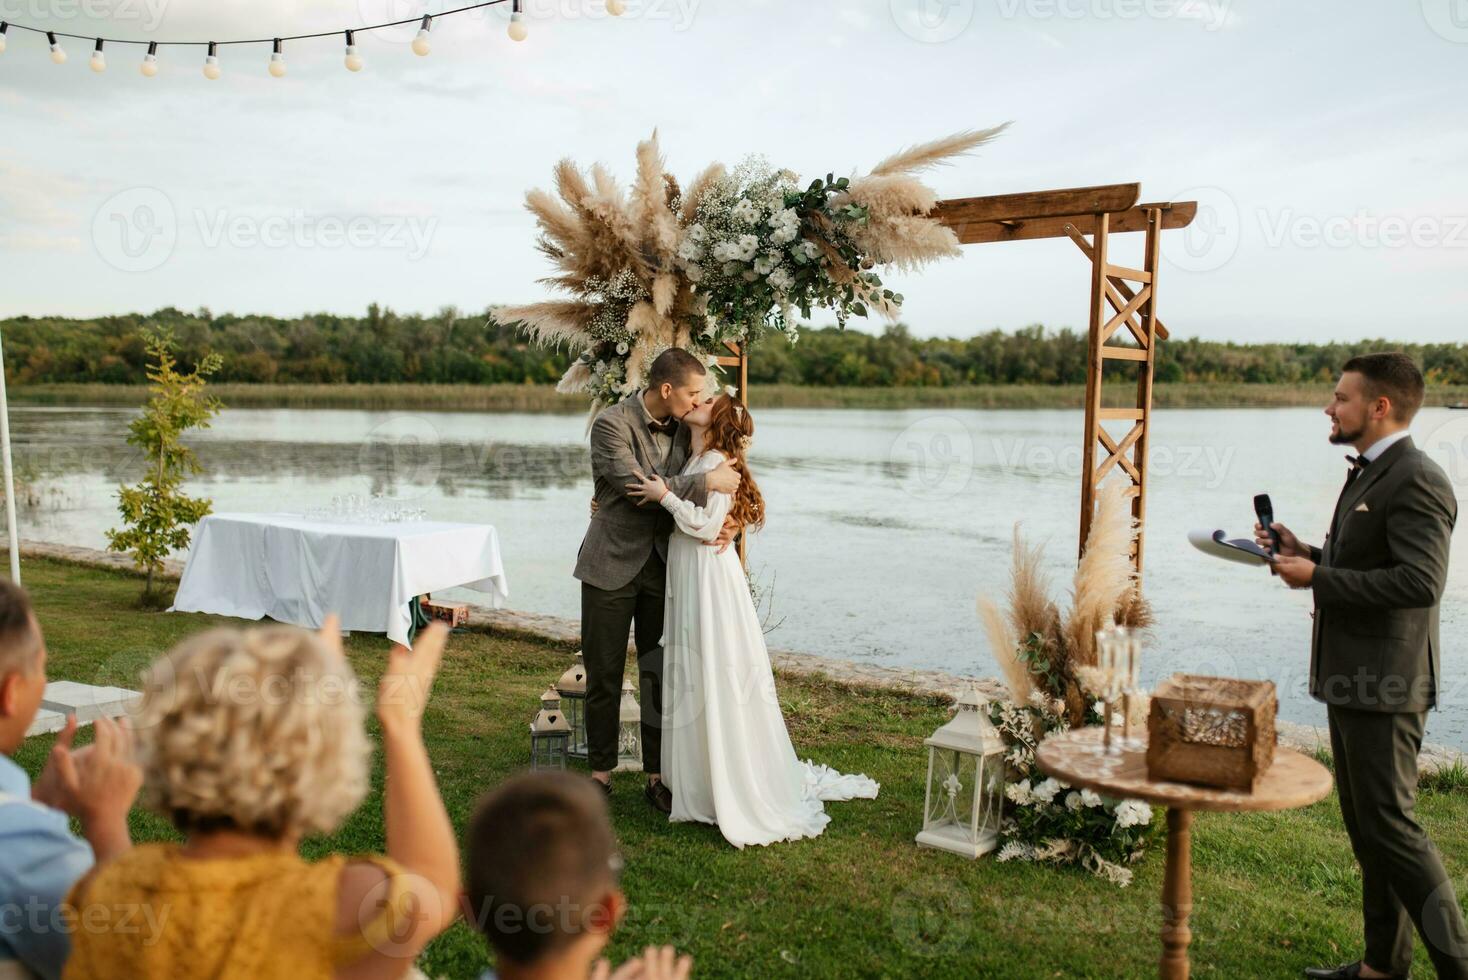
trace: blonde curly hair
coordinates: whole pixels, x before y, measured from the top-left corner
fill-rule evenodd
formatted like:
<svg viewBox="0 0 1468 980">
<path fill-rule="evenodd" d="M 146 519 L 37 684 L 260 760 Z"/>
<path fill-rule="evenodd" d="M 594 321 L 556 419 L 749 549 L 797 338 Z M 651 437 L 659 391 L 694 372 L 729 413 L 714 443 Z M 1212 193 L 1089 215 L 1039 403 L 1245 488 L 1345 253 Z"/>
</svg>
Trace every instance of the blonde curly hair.
<svg viewBox="0 0 1468 980">
<path fill-rule="evenodd" d="M 183 640 L 148 669 L 133 720 L 144 779 L 142 802 L 186 833 L 233 829 L 279 838 L 331 832 L 362 801 L 368 789 L 371 746 L 365 731 L 365 711 L 352 668 L 310 632 L 287 626 L 213 629 Z"/>
</svg>

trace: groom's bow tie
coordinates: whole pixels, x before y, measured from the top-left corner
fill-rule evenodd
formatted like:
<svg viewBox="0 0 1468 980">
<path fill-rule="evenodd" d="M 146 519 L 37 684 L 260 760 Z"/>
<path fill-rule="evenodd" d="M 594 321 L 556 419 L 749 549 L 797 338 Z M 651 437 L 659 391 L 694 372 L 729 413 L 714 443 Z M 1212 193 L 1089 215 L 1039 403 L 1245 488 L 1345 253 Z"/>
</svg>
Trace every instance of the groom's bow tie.
<svg viewBox="0 0 1468 980">
<path fill-rule="evenodd" d="M 663 420 L 649 419 L 648 426 L 652 431 L 662 433 L 671 433 L 676 424 L 676 419 L 670 415 L 670 416 Z"/>
<path fill-rule="evenodd" d="M 1362 456 L 1354 456 L 1347 454 L 1345 458 L 1350 465 L 1350 470 L 1348 471 L 1346 485 L 1349 487 L 1357 478 L 1364 469 L 1370 464 L 1370 460 Z"/>
</svg>

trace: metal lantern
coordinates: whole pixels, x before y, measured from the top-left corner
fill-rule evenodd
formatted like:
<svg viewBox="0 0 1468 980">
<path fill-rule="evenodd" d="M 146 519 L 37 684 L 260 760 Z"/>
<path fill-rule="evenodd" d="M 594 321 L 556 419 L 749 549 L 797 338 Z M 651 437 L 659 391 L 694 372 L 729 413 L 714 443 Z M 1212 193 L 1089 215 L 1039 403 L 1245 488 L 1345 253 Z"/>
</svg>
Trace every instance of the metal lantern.
<svg viewBox="0 0 1468 980">
<path fill-rule="evenodd" d="M 1002 818 L 1005 783 L 1005 744 L 988 719 L 988 706 L 972 686 L 960 696 L 954 717 L 925 740 L 929 753 L 923 829 L 916 837 L 918 845 L 938 848 L 975 858 L 995 848 Z"/>
<path fill-rule="evenodd" d="M 586 673 L 582 651 L 577 651 L 574 662 L 556 682 L 555 687 L 561 697 L 563 709 L 571 729 L 571 735 L 568 752 L 571 758 L 585 760 L 588 756 L 585 721 Z"/>
<path fill-rule="evenodd" d="M 564 714 L 560 708 L 560 698 L 554 688 L 549 688 L 541 695 L 541 709 L 530 726 L 531 738 L 531 769 L 536 770 L 562 770 L 566 768 L 571 729 Z"/>
<path fill-rule="evenodd" d="M 641 716 L 640 707 L 635 697 L 635 690 L 630 680 L 624 678 L 619 709 L 618 761 L 615 771 L 641 771 L 643 767 L 642 761 Z"/>
</svg>

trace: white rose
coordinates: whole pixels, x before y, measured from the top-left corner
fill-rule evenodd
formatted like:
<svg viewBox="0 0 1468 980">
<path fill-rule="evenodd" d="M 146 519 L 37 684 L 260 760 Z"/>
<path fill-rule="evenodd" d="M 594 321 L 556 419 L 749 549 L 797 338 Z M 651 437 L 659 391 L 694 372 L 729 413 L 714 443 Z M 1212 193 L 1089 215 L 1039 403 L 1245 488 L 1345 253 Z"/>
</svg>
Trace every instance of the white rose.
<svg viewBox="0 0 1468 980">
<path fill-rule="evenodd" d="M 1077 792 L 1073 791 L 1066 794 L 1064 801 L 1065 808 L 1070 811 L 1078 810 L 1082 805 L 1081 794 Z"/>
<path fill-rule="evenodd" d="M 737 258 L 743 261 L 750 261 L 759 250 L 759 241 L 757 236 L 750 234 L 740 235 L 737 244 Z"/>
<path fill-rule="evenodd" d="M 1024 782 L 1016 782 L 1008 785 L 1005 790 L 1005 794 L 1010 800 L 1019 805 L 1023 806 L 1031 802 L 1031 798 L 1028 784 Z"/>
<path fill-rule="evenodd" d="M 1119 803 L 1114 812 L 1115 821 L 1118 828 L 1145 825 L 1149 824 L 1151 819 L 1151 807 L 1142 802 L 1128 799 Z"/>
<path fill-rule="evenodd" d="M 689 263 L 684 270 L 686 278 L 693 283 L 700 282 L 704 274 L 703 267 L 696 263 Z"/>
<path fill-rule="evenodd" d="M 1081 804 L 1089 808 L 1098 807 L 1102 805 L 1103 801 L 1100 795 L 1089 789 L 1083 789 L 1080 793 Z"/>
<path fill-rule="evenodd" d="M 1051 803 L 1062 785 L 1053 778 L 1047 778 L 1030 792 L 1035 799 L 1045 803 Z"/>
<path fill-rule="evenodd" d="M 707 232 L 704 226 L 700 223 L 695 223 L 688 228 L 687 237 L 697 243 L 701 243 L 705 241 L 707 237 Z"/>
<path fill-rule="evenodd" d="M 629 349 L 627 342 L 619 342 L 616 349 L 619 355 L 626 355 Z"/>
</svg>

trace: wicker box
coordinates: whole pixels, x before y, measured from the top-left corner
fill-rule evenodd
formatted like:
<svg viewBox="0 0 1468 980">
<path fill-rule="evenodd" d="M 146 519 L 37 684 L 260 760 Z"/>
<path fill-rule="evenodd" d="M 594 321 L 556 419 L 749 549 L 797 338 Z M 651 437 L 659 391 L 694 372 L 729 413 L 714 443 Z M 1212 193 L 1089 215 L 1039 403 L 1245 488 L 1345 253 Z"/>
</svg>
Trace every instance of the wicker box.
<svg viewBox="0 0 1468 980">
<path fill-rule="evenodd" d="M 445 621 L 450 627 L 457 627 L 466 623 L 468 619 L 468 605 L 463 603 L 455 603 L 429 599 L 423 601 L 422 605 L 425 613 L 432 619 Z"/>
<path fill-rule="evenodd" d="M 1151 698 L 1148 726 L 1147 768 L 1148 778 L 1251 791 L 1273 762 L 1276 739 L 1277 696 L 1274 682 L 1177 674 L 1162 683 Z"/>
</svg>

